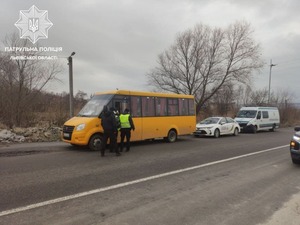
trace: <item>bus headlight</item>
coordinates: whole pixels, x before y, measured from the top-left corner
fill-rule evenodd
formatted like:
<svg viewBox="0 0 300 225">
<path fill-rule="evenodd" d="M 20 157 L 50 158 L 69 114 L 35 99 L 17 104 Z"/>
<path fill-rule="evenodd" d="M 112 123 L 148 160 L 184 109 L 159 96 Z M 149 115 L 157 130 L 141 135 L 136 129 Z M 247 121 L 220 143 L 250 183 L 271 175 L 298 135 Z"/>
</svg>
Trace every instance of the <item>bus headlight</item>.
<svg viewBox="0 0 300 225">
<path fill-rule="evenodd" d="M 80 131 L 84 129 L 86 125 L 87 124 L 81 124 L 76 127 L 76 131 Z"/>
</svg>

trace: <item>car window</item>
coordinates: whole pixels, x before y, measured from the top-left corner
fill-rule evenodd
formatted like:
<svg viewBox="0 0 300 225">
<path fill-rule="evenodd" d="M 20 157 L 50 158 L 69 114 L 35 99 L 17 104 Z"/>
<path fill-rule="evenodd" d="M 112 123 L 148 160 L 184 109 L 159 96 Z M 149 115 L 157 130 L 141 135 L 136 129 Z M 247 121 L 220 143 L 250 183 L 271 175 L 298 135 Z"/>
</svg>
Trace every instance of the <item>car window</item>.
<svg viewBox="0 0 300 225">
<path fill-rule="evenodd" d="M 228 123 L 234 123 L 234 120 L 232 118 L 228 117 L 226 119 Z"/>
<path fill-rule="evenodd" d="M 219 120 L 219 118 L 209 117 L 211 118 L 208 118 L 200 122 L 200 124 L 217 124 Z"/>
<path fill-rule="evenodd" d="M 241 118 L 255 118 L 257 111 L 255 110 L 240 110 L 237 115 L 236 117 Z"/>
<path fill-rule="evenodd" d="M 222 124 L 222 123 L 226 123 L 226 119 L 224 118 L 222 118 L 219 123 Z"/>
<path fill-rule="evenodd" d="M 264 119 L 269 118 L 269 116 L 268 111 L 262 111 L 263 118 L 266 118 Z"/>
</svg>

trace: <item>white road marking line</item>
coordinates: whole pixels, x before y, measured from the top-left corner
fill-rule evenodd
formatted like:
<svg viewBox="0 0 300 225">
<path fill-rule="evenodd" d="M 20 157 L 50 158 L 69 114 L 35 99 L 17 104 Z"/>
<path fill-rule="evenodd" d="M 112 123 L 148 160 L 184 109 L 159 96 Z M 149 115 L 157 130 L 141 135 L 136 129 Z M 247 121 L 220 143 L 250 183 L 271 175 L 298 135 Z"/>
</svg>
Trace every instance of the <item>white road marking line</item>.
<svg viewBox="0 0 300 225">
<path fill-rule="evenodd" d="M 53 204 L 70 200 L 90 195 L 123 187 L 156 179 L 168 176 L 185 172 L 205 167 L 222 163 L 255 155 L 260 154 L 271 151 L 277 150 L 283 148 L 290 146 L 288 145 L 282 145 L 284 146 L 280 146 L 260 151 L 234 157 L 226 159 L 216 161 L 199 165 L 182 169 L 177 170 L 156 175 L 135 180 L 106 187 L 101 188 L 80 193 L 59 198 L 54 199 L 26 206 L 13 209 L 0 212 L 0 217 L 33 209 Z"/>
</svg>

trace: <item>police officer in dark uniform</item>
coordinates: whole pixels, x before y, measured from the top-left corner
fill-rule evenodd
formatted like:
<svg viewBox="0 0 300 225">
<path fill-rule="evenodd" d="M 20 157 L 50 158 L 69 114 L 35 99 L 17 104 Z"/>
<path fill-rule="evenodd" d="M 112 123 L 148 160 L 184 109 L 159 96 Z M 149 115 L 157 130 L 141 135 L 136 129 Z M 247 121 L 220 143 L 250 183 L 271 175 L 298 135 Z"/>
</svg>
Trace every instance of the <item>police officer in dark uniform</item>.
<svg viewBox="0 0 300 225">
<path fill-rule="evenodd" d="M 104 106 L 101 119 L 101 126 L 102 126 L 104 131 L 103 133 L 103 137 L 101 149 L 101 154 L 102 158 L 104 156 L 106 145 L 109 138 L 110 140 L 110 148 L 111 150 L 116 152 L 116 156 L 120 156 L 120 152 L 118 151 L 117 144 L 116 135 L 117 131 L 117 127 L 114 113 L 110 111 L 109 111 L 107 106 Z"/>
<path fill-rule="evenodd" d="M 126 151 L 128 152 L 130 149 L 130 144 L 131 130 L 135 130 L 135 127 L 132 119 L 129 113 L 129 110 L 127 109 L 126 108 L 122 114 L 121 114 L 119 118 L 120 118 L 121 128 L 121 135 L 120 152 L 124 151 L 123 150 L 124 142 L 125 136 L 126 138 Z"/>
<path fill-rule="evenodd" d="M 116 139 L 116 143 L 117 141 L 119 132 L 121 127 L 120 123 L 119 112 L 113 107 L 111 107 L 110 110 L 113 114 L 116 122 L 117 131 L 115 133 Z M 114 151 L 111 147 L 110 152 L 114 152 Z"/>
</svg>

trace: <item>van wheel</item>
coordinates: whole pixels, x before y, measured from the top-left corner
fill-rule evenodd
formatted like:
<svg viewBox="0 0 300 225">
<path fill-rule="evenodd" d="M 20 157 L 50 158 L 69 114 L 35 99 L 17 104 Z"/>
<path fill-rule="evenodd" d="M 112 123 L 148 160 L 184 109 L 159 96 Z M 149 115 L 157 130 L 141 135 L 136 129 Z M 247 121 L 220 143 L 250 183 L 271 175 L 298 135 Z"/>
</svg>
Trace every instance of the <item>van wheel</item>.
<svg viewBox="0 0 300 225">
<path fill-rule="evenodd" d="M 253 134 L 257 133 L 257 126 L 253 126 L 252 128 L 252 132 Z"/>
<path fill-rule="evenodd" d="M 235 128 L 233 135 L 236 136 L 240 133 L 239 132 L 238 128 Z"/>
<path fill-rule="evenodd" d="M 166 137 L 167 142 L 172 143 L 176 141 L 177 139 L 177 134 L 176 130 L 172 129 L 168 132 L 168 134 L 167 139 Z"/>
<path fill-rule="evenodd" d="M 274 132 L 275 131 L 276 125 L 274 123 L 273 126 L 270 130 L 270 131 Z"/>
<path fill-rule="evenodd" d="M 219 138 L 220 137 L 220 133 L 219 129 L 216 129 L 214 132 L 214 136 L 215 138 Z"/>
<path fill-rule="evenodd" d="M 89 148 L 91 151 L 95 151 L 100 150 L 102 143 L 102 135 L 98 134 L 94 134 L 90 139 L 88 144 Z"/>
</svg>

